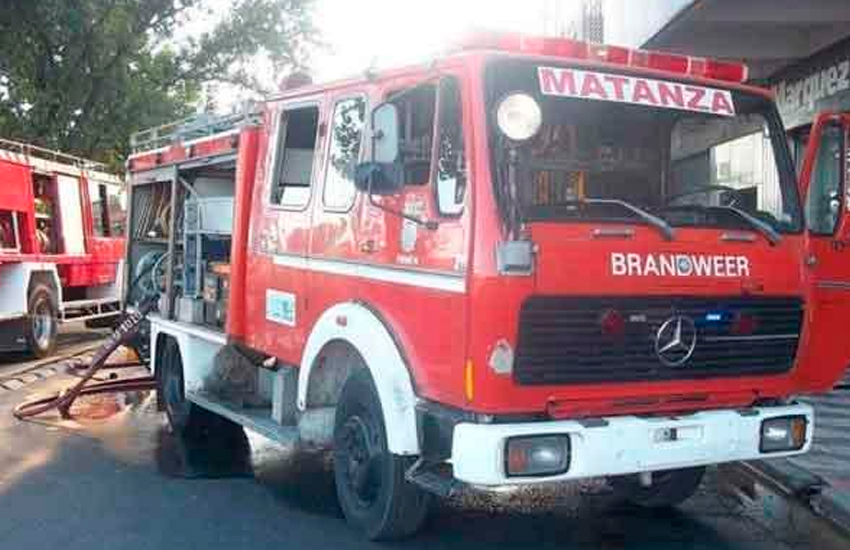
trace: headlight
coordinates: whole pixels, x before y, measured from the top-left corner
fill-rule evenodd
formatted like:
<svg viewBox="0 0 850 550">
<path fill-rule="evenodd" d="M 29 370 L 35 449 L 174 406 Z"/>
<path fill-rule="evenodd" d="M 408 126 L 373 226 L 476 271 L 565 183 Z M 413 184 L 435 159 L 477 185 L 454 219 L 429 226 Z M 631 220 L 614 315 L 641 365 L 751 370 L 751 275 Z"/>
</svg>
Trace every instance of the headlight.
<svg viewBox="0 0 850 550">
<path fill-rule="evenodd" d="M 762 422 L 761 431 L 760 452 L 765 453 L 795 451 L 803 448 L 806 441 L 807 421 L 805 416 L 787 416 L 767 419 Z"/>
<path fill-rule="evenodd" d="M 536 435 L 513 437 L 508 439 L 505 446 L 505 469 L 508 477 L 548 476 L 561 474 L 567 471 L 570 460 L 570 441 L 568 435 Z"/>
<path fill-rule="evenodd" d="M 496 112 L 497 124 L 500 130 L 505 136 L 514 141 L 525 141 L 536 135 L 542 124 L 542 112 L 538 103 L 532 96 L 524 93 L 514 93 L 503 98 L 499 104 Z"/>
</svg>

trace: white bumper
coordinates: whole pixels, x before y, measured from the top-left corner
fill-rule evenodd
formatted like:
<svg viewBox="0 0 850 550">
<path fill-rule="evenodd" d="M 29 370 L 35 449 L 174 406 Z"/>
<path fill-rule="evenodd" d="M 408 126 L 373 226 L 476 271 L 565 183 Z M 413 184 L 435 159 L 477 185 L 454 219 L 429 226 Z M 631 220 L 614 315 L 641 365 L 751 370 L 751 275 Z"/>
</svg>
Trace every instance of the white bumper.
<svg viewBox="0 0 850 550">
<path fill-rule="evenodd" d="M 788 406 L 700 412 L 680 417 L 610 417 L 594 424 L 574 420 L 508 424 L 482 424 L 460 423 L 454 427 L 452 458 L 454 477 L 466 483 L 488 486 L 534 483 L 662 470 L 805 453 L 810 447 L 814 425 L 812 407 L 802 404 Z M 562 474 L 544 477 L 506 477 L 504 452 L 506 440 L 513 436 L 566 434 L 570 436 L 571 456 L 568 471 Z M 798 451 L 763 454 L 759 450 L 761 422 L 766 419 L 792 415 L 805 415 L 808 421 L 805 447 Z M 660 433 L 676 428 L 679 440 L 666 442 Z"/>
</svg>

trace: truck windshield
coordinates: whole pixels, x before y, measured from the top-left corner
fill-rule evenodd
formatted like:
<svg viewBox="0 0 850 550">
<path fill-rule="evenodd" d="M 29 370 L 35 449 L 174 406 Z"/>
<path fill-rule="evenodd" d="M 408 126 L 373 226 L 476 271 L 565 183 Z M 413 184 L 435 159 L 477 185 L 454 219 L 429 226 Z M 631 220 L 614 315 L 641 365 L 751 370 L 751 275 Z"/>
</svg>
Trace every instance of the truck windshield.
<svg viewBox="0 0 850 550">
<path fill-rule="evenodd" d="M 748 230 L 770 235 L 798 231 L 802 220 L 793 169 L 779 118 L 771 102 L 757 95 L 655 79 L 642 78 L 605 71 L 578 70 L 511 60 L 490 64 L 486 78 L 493 171 L 498 199 L 505 212 L 512 210 L 505 202 L 518 199 L 522 218 L 527 221 L 582 221 L 648 224 L 648 213 L 672 227 L 698 226 Z M 497 129 L 495 113 L 501 99 L 516 92 L 532 95 L 542 110 L 542 126 L 532 139 L 522 143 L 511 142 Z M 509 157 L 516 159 L 518 189 L 512 200 L 505 191 Z"/>
</svg>

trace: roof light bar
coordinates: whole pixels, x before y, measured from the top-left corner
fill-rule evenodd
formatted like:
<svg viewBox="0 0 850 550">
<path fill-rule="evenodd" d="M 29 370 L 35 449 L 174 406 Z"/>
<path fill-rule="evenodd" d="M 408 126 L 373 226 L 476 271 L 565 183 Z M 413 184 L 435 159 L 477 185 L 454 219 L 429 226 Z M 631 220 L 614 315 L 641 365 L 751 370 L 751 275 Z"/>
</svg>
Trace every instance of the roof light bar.
<svg viewBox="0 0 850 550">
<path fill-rule="evenodd" d="M 584 42 L 566 38 L 539 37 L 515 33 L 477 32 L 460 41 L 459 48 L 463 50 L 490 49 L 527 54 L 598 61 L 632 67 L 646 68 L 688 75 L 695 77 L 733 82 L 745 82 L 748 78 L 748 67 L 742 63 L 730 62 L 657 51 L 643 50 Z"/>
</svg>

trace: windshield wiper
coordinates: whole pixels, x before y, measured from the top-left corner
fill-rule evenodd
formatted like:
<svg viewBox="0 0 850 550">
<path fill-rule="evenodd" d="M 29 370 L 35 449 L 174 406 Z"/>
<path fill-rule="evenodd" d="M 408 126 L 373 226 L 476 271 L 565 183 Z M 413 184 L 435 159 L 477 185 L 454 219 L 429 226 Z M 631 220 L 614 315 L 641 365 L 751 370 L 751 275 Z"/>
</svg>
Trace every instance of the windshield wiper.
<svg viewBox="0 0 850 550">
<path fill-rule="evenodd" d="M 781 236 L 772 226 L 749 213 L 735 206 L 729 205 L 712 206 L 712 207 L 721 209 L 735 213 L 738 217 L 744 220 L 767 239 L 771 245 L 776 245 L 782 240 Z"/>
<path fill-rule="evenodd" d="M 631 212 L 650 225 L 658 229 L 664 238 L 669 241 L 674 240 L 675 236 L 675 230 L 665 220 L 645 210 L 630 203 L 616 199 L 604 199 L 586 198 L 579 201 L 579 203 L 610 205 L 617 205 Z"/>
</svg>

